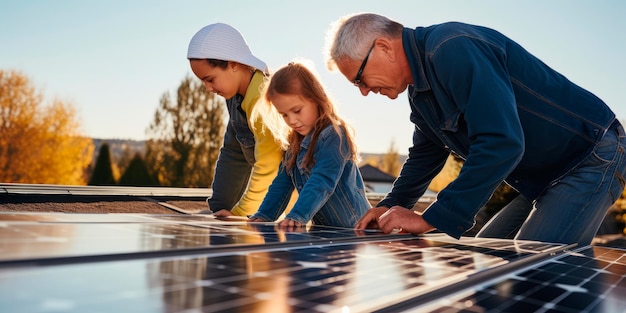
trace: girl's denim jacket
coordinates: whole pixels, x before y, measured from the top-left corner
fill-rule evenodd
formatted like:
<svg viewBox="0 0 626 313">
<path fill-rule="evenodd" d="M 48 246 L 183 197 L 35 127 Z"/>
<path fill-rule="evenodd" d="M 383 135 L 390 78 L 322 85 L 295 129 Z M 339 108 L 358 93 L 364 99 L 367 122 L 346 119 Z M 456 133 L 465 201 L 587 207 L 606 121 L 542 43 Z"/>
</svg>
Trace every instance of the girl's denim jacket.
<svg viewBox="0 0 626 313">
<path fill-rule="evenodd" d="M 303 159 L 310 146 L 311 134 L 307 135 L 302 142 L 300 151 L 297 157 L 296 165 L 288 172 L 282 162 L 278 174 L 270 186 L 267 194 L 257 213 L 252 217 L 275 221 L 283 212 L 295 187 L 298 192 L 298 199 L 286 217 L 304 224 L 311 220 L 315 224 L 342 227 L 353 227 L 363 214 L 371 207 L 365 195 L 364 183 L 357 165 L 350 157 L 350 150 L 343 132 L 341 136 L 335 132 L 332 126 L 328 126 L 320 134 L 314 148 L 314 156 L 315 163 L 311 169 L 303 168 Z"/>
<path fill-rule="evenodd" d="M 408 95 L 412 113 L 410 119 L 415 125 L 413 145 L 409 150 L 409 155 L 391 192 L 377 205 L 389 207 L 396 205 L 411 208 L 443 166 L 448 155 L 452 152 L 466 160 L 458 177 L 438 194 L 437 200 L 423 213 L 423 218 L 435 228 L 457 238 L 473 226 L 475 214 L 488 200 L 501 182 L 505 181 L 528 199 L 534 199 L 587 156 L 615 119 L 615 115 L 605 103 L 594 95 L 573 83 L 532 55 L 512 40 L 494 30 L 483 27 L 453 22 L 427 27 L 403 30 L 403 45 L 415 82 L 409 86 Z"/>
</svg>

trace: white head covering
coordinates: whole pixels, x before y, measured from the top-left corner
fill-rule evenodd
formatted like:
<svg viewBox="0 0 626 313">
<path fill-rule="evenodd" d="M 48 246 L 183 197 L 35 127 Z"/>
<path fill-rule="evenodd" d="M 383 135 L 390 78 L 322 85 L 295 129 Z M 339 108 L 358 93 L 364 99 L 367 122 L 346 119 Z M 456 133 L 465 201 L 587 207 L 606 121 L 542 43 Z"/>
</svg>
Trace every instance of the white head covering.
<svg viewBox="0 0 626 313">
<path fill-rule="evenodd" d="M 223 23 L 214 23 L 206 26 L 199 30 L 192 38 L 189 44 L 187 55 L 187 59 L 214 59 L 228 61 L 233 61 L 253 67 L 268 73 L 267 65 L 258 58 L 253 55 L 247 43 L 242 35 L 238 30 L 231 26 Z"/>
</svg>

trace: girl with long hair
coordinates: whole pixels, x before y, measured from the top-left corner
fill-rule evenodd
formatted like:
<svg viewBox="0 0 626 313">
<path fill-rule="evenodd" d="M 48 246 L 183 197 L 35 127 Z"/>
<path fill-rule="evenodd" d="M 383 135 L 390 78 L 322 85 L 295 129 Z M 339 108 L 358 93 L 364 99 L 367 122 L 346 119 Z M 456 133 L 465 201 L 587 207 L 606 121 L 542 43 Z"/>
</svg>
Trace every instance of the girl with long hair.
<svg viewBox="0 0 626 313">
<path fill-rule="evenodd" d="M 335 108 L 316 75 L 301 63 L 291 62 L 272 75 L 264 90 L 265 107 L 254 114 L 265 116 L 265 125 L 281 143 L 285 151 L 276 177 L 273 181 L 259 209 L 248 221 L 255 222 L 267 222 L 277 220 L 284 211 L 294 189 L 298 191 L 299 196 L 292 209 L 278 225 L 288 227 L 305 225 L 311 220 L 313 224 L 343 227 L 354 227 L 359 218 L 371 207 L 365 195 L 364 183 L 357 165 L 357 153 L 351 129 L 342 118 L 337 115 Z M 282 124 L 279 117 L 274 124 L 270 123 L 272 119 L 267 117 L 271 112 L 282 117 Z"/>
</svg>

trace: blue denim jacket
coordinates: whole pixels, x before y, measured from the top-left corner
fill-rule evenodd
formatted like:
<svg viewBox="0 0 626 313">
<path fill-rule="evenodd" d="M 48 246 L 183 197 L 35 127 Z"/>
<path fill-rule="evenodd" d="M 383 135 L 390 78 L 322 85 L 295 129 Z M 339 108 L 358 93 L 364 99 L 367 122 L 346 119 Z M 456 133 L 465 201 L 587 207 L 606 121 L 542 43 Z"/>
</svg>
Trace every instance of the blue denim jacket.
<svg viewBox="0 0 626 313">
<path fill-rule="evenodd" d="M 296 203 L 286 217 L 304 224 L 311 220 L 315 224 L 342 227 L 353 227 L 363 214 L 371 207 L 365 195 L 364 183 L 356 163 L 347 157 L 350 153 L 346 138 L 338 135 L 330 125 L 321 132 L 315 147 L 314 157 L 315 163 L 311 170 L 302 167 L 302 162 L 310 144 L 311 135 L 306 136 L 301 144 L 301 149 L 297 157 L 296 165 L 288 172 L 282 162 L 278 174 L 270 186 L 268 192 L 257 213 L 252 217 L 274 221 L 282 214 L 295 186 L 299 195 Z"/>
<path fill-rule="evenodd" d="M 429 27 L 405 28 L 403 32 L 403 45 L 415 81 L 408 91 L 411 113 L 410 119 L 415 125 L 413 145 L 409 150 L 409 156 L 391 192 L 378 205 L 388 207 L 399 205 L 410 208 L 424 192 L 433 178 L 442 168 L 449 153 L 454 153 L 465 160 L 458 178 L 440 192 L 436 201 L 423 214 L 424 219 L 434 227 L 457 238 L 474 225 L 474 216 L 487 201 L 503 179 L 527 198 L 533 200 L 587 156 L 615 119 L 615 115 L 605 103 L 591 93 L 576 85 L 532 55 L 512 40 L 492 29 L 459 23 L 446 23 Z"/>
</svg>

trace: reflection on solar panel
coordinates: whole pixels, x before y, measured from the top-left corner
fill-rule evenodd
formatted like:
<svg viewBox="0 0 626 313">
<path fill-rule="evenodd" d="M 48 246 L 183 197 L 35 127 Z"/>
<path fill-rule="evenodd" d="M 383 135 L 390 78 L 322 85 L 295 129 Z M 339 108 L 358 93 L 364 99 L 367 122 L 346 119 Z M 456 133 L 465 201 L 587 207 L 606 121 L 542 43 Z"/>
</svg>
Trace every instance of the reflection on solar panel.
<svg viewBox="0 0 626 313">
<path fill-rule="evenodd" d="M 420 237 L 403 234 L 385 235 L 375 231 L 359 232 L 349 229 L 323 227 L 289 230 L 276 229 L 272 224 L 261 223 L 249 224 L 238 219 L 221 220 L 201 215 L 81 214 L 8 214 L 0 214 L 0 306 L 3 312 L 277 312 L 534 312 L 623 312 L 626 308 L 626 257 L 624 251 L 597 247 L 572 250 L 572 246 L 521 241 L 464 238 L 457 241 L 439 233 Z"/>
</svg>

